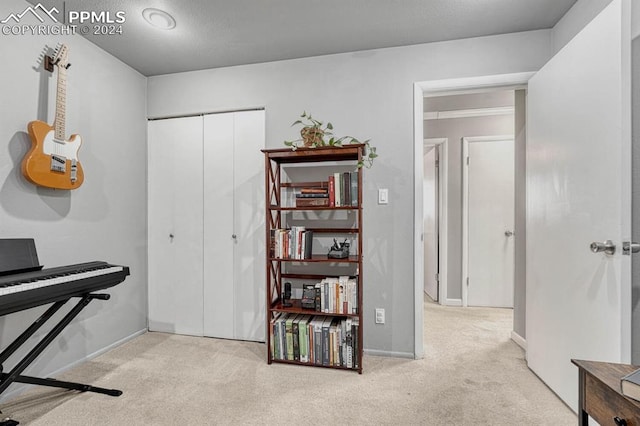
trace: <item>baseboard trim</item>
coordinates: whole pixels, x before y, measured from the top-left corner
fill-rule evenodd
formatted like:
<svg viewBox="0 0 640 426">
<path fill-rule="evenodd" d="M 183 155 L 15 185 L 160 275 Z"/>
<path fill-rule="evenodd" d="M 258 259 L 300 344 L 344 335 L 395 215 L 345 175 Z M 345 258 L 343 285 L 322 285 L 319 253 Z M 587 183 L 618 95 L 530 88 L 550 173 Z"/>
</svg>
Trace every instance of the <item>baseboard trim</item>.
<svg viewBox="0 0 640 426">
<path fill-rule="evenodd" d="M 364 349 L 364 353 L 367 355 L 385 357 L 400 358 L 415 359 L 415 354 L 405 352 L 389 351 L 370 349 Z"/>
<path fill-rule="evenodd" d="M 462 305 L 462 299 L 454 299 L 448 298 L 444 300 L 444 305 L 449 306 L 456 306 L 461 307 Z"/>
<path fill-rule="evenodd" d="M 512 331 L 511 334 L 511 339 L 517 344 L 526 352 L 527 350 L 527 344 L 526 340 L 514 331 Z"/>
<path fill-rule="evenodd" d="M 44 373 L 40 375 L 43 377 L 54 377 L 67 371 L 81 364 L 107 352 L 141 335 L 145 334 L 148 330 L 146 328 L 140 330 L 90 354 L 84 357 L 58 369 L 50 373 Z M 15 386 L 15 388 L 4 394 L 0 398 L 0 402 L 5 402 L 10 399 L 19 395 L 31 387 L 32 385 L 15 383 L 10 386 Z"/>
</svg>

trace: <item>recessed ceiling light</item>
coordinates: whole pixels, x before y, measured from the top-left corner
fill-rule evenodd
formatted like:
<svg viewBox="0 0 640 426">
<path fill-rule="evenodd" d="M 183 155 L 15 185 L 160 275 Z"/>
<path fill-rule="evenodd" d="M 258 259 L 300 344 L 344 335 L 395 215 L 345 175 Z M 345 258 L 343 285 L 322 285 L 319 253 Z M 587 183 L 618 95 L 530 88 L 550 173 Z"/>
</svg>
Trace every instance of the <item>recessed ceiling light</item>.
<svg viewBox="0 0 640 426">
<path fill-rule="evenodd" d="M 141 12 L 144 18 L 147 22 L 155 27 L 166 30 L 172 29 L 176 27 L 176 22 L 174 18 L 169 14 L 165 11 L 153 8 L 146 8 Z"/>
</svg>

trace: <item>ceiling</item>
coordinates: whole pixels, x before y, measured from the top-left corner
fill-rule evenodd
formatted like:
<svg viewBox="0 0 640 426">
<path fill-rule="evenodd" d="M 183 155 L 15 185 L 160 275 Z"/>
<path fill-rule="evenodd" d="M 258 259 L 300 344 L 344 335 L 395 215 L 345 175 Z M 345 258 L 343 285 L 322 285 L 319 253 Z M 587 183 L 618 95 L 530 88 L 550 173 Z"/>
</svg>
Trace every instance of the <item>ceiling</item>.
<svg viewBox="0 0 640 426">
<path fill-rule="evenodd" d="M 550 28 L 554 25 L 577 0 L 210 0 L 28 0 L 34 5 L 40 3 L 49 9 L 54 6 L 63 12 L 59 15 L 68 17 L 70 11 L 110 12 L 113 20 L 117 11 L 123 11 L 127 21 L 121 24 L 123 34 L 101 35 L 85 35 L 88 39 L 146 76 L 339 53 Z M 175 17 L 176 27 L 172 30 L 163 30 L 152 27 L 142 18 L 142 10 L 149 7 L 161 9 Z"/>
</svg>

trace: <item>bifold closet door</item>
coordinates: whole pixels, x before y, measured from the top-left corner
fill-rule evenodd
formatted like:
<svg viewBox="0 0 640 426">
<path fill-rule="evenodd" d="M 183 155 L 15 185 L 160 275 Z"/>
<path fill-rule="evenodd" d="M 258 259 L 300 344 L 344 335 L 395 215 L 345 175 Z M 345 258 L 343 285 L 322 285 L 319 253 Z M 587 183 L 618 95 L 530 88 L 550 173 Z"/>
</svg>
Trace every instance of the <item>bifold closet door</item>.
<svg viewBox="0 0 640 426">
<path fill-rule="evenodd" d="M 202 279 L 203 247 L 203 222 L 202 117 L 181 118 L 157 120 L 148 122 L 148 257 L 149 293 L 149 330 L 192 335 L 202 335 L 203 325 Z"/>
<path fill-rule="evenodd" d="M 264 246 L 264 203 L 263 199 L 264 183 L 264 159 L 260 149 L 264 148 L 265 134 L 264 110 L 205 115 L 204 120 L 204 309 L 204 336 L 259 341 L 264 341 L 265 335 Z"/>
</svg>

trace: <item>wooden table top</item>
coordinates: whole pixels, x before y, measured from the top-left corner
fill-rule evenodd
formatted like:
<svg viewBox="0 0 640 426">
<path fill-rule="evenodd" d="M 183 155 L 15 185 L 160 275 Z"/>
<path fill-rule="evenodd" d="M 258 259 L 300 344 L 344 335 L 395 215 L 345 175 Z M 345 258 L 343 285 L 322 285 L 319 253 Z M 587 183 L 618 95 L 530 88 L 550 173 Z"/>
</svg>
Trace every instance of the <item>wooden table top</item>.
<svg viewBox="0 0 640 426">
<path fill-rule="evenodd" d="M 579 360 L 572 359 L 571 362 L 594 377 L 601 381 L 612 389 L 621 394 L 621 379 L 628 374 L 640 368 L 640 366 L 625 364 L 614 363 L 593 361 Z M 635 403 L 640 409 L 640 401 L 637 401 L 630 398 L 626 398 Z"/>
</svg>

